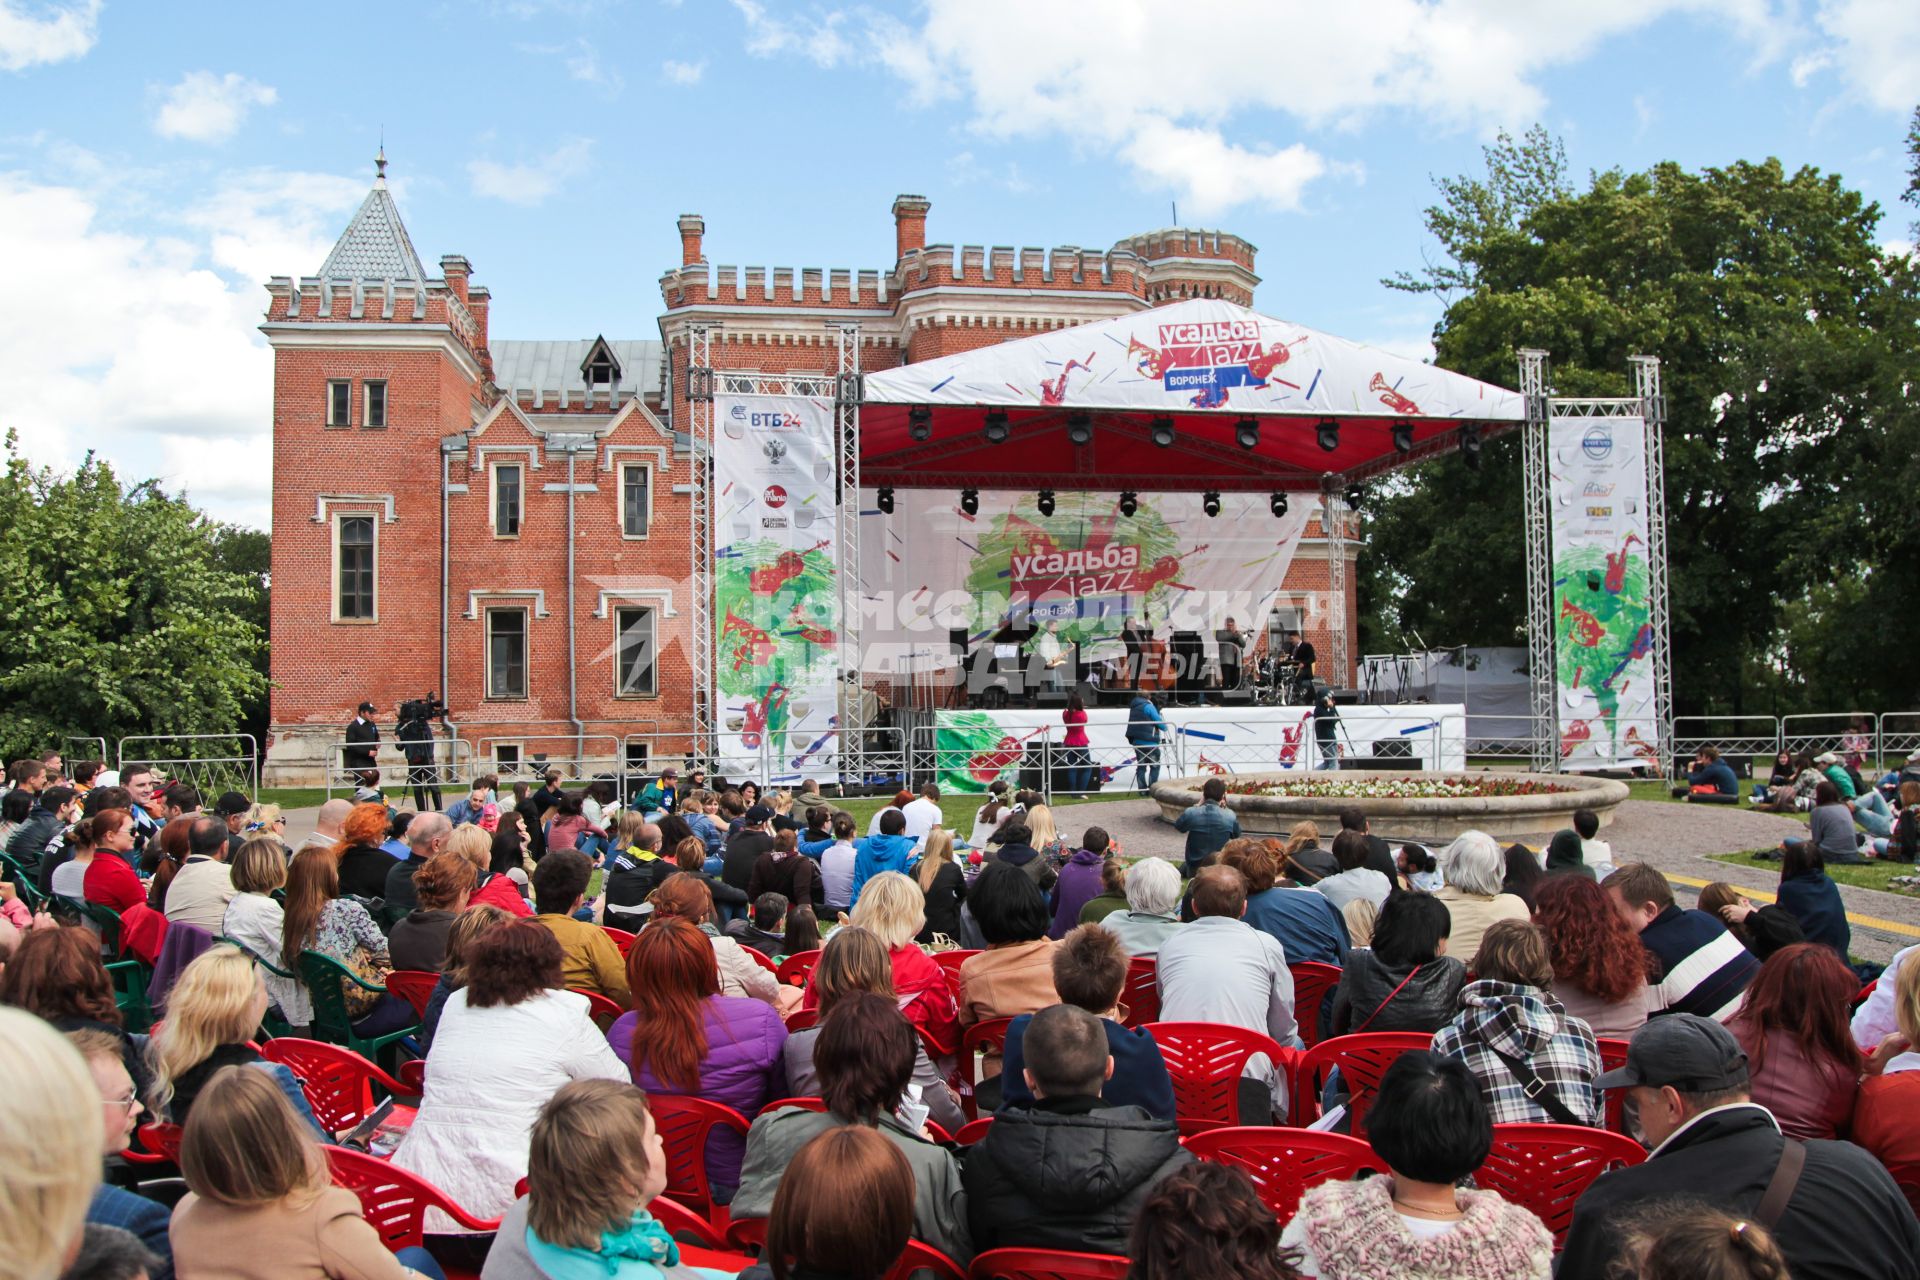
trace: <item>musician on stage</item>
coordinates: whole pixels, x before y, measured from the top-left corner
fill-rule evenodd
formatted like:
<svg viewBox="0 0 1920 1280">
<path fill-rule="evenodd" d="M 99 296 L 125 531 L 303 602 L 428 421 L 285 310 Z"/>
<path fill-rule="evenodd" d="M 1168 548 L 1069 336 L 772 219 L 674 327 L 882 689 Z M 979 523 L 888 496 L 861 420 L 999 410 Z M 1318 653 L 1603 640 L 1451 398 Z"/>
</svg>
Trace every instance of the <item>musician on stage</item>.
<svg viewBox="0 0 1920 1280">
<path fill-rule="evenodd" d="M 1067 682 L 1066 664 L 1070 661 L 1070 654 L 1058 637 L 1058 621 L 1049 619 L 1035 641 L 1034 652 L 1039 661 L 1047 688 L 1056 691 L 1064 689 Z"/>
<path fill-rule="evenodd" d="M 1140 685 L 1146 652 L 1152 637 L 1151 630 L 1136 618 L 1129 616 L 1125 619 L 1121 636 L 1125 654 L 1124 682 L 1128 689 L 1137 689 Z"/>
<path fill-rule="evenodd" d="M 1220 687 L 1223 694 L 1238 689 L 1241 683 L 1243 656 L 1248 644 L 1247 636 L 1240 631 L 1234 618 L 1230 616 L 1225 619 L 1224 628 L 1216 633 Z"/>
<path fill-rule="evenodd" d="M 1312 696 L 1315 673 L 1316 654 L 1313 645 L 1296 630 L 1288 630 L 1284 634 L 1288 647 L 1288 661 L 1295 664 L 1294 684 L 1299 696 L 1304 700 Z"/>
</svg>

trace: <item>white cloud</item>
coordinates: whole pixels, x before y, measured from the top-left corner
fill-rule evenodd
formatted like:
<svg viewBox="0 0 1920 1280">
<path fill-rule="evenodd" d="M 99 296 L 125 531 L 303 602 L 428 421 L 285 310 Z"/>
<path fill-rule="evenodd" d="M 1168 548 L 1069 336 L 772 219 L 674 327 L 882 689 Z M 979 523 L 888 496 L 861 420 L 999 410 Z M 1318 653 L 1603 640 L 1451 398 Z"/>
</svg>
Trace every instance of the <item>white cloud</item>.
<svg viewBox="0 0 1920 1280">
<path fill-rule="evenodd" d="M 857 5 L 780 10 L 769 0 L 735 0 L 750 54 L 802 57 L 822 67 L 878 63 L 897 75 L 921 104 L 949 98 L 967 105 L 972 129 L 999 138 L 1058 136 L 1078 149 L 1120 157 L 1144 181 L 1213 214 L 1247 202 L 1297 209 L 1315 183 L 1350 171 L 1302 137 L 1308 130 L 1341 133 L 1388 112 L 1427 130 L 1520 128 L 1544 116 L 1553 71 L 1588 57 L 1610 40 L 1676 14 L 1712 23 L 1767 61 L 1781 56 L 1796 37 L 1794 0 L 1541 0 L 1528 4 L 1491 4 L 1480 0 L 1188 0 L 1172 11 L 1146 0 L 927 0 L 910 22 Z M 1826 6 L 1871 6 L 1920 10 L 1910 0 L 1825 0 Z"/>
<path fill-rule="evenodd" d="M 78 3 L 52 6 L 26 4 L 21 0 L 0 0 L 0 70 L 17 71 L 36 65 L 65 61 L 85 55 L 96 43 L 101 0 L 82 0 Z"/>
<path fill-rule="evenodd" d="M 220 77 L 205 71 L 189 72 L 179 83 L 168 89 L 152 127 L 161 136 L 204 142 L 224 141 L 238 131 L 253 106 L 269 106 L 277 101 L 277 90 L 232 72 Z"/>
<path fill-rule="evenodd" d="M 1837 69 L 1852 94 L 1878 108 L 1893 112 L 1908 113 L 1920 98 L 1920 5 L 1910 0 L 1821 0 L 1816 17 L 1817 27 L 1833 42 L 1827 50 L 1813 56 L 1811 70 Z M 1796 82 L 1800 82 L 1800 69 L 1796 66 Z"/>
<path fill-rule="evenodd" d="M 662 65 L 662 73 L 667 81 L 677 85 L 690 86 L 700 83 L 707 65 L 706 60 L 691 62 L 668 59 Z"/>
<path fill-rule="evenodd" d="M 509 164 L 486 158 L 475 159 L 467 165 L 472 192 L 476 195 L 528 207 L 540 205 L 566 182 L 585 172 L 591 161 L 592 141 L 577 137 L 566 142 L 535 161 Z"/>
<path fill-rule="evenodd" d="M 320 174 L 258 171 L 233 176 L 187 208 L 169 207 L 151 190 L 129 189 L 124 180 L 41 184 L 20 173 L 0 173 L 0 243 L 33 243 L 34 253 L 0 255 L 0 296 L 37 298 L 34 308 L 0 308 L 0 378 L 14 389 L 0 423 L 19 431 L 24 452 L 37 462 L 70 469 L 90 448 L 111 461 L 125 480 L 158 477 L 169 489 L 185 489 L 215 517 L 265 527 L 270 521 L 272 355 L 257 329 L 265 310 L 264 280 L 269 274 L 296 275 L 314 270 L 365 189 L 364 182 Z M 117 227 L 131 209 L 150 230 L 134 234 Z"/>
</svg>

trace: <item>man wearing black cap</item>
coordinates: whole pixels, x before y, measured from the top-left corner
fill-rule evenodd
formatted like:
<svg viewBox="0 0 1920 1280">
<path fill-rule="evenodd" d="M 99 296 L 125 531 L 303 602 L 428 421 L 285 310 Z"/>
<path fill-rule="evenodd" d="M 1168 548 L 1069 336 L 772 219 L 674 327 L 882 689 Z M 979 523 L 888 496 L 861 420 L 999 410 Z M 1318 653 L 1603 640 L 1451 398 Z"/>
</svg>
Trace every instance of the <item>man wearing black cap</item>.
<svg viewBox="0 0 1920 1280">
<path fill-rule="evenodd" d="M 345 731 L 346 746 L 342 750 L 342 767 L 350 773 L 359 774 L 377 770 L 376 752 L 381 733 L 371 717 L 377 712 L 373 703 L 364 700 L 358 707 L 354 718 Z"/>
<path fill-rule="evenodd" d="M 728 840 L 725 847 L 722 881 L 745 892 L 750 882 L 753 866 L 761 854 L 774 848 L 774 840 L 767 827 L 773 813 L 768 806 L 755 804 L 746 811 L 742 829 Z"/>
<path fill-rule="evenodd" d="M 1643 1207 L 1676 1197 L 1694 1198 L 1769 1228 L 1785 1254 L 1794 1280 L 1915 1280 L 1920 1277 L 1920 1223 L 1887 1170 L 1864 1150 L 1848 1142 L 1788 1140 L 1769 1111 L 1750 1100 L 1748 1060 L 1731 1033 L 1710 1018 L 1671 1013 L 1648 1022 L 1632 1039 L 1625 1066 L 1597 1078 L 1599 1088 L 1628 1088 L 1630 1109 L 1651 1152 L 1644 1164 L 1604 1174 L 1579 1198 L 1557 1274 L 1558 1280 L 1605 1280 L 1623 1248 L 1621 1225 Z"/>
<path fill-rule="evenodd" d="M 229 857 L 237 853 L 240 846 L 246 838 L 245 825 L 252 806 L 246 795 L 236 791 L 229 791 L 219 796 L 214 805 L 214 814 L 225 822 L 228 832 Z M 275 832 L 264 832 L 268 835 L 275 835 Z"/>
</svg>

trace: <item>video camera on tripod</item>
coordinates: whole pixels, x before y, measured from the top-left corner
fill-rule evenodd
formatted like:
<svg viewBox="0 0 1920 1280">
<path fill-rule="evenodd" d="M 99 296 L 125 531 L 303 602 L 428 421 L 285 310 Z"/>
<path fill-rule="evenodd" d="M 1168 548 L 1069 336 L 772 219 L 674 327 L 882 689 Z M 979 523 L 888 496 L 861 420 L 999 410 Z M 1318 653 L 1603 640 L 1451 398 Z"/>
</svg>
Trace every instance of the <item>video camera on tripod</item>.
<svg viewBox="0 0 1920 1280">
<path fill-rule="evenodd" d="M 445 702 L 441 700 L 436 692 L 431 692 L 422 698 L 404 700 L 398 706 L 398 720 L 402 725 L 434 719 L 445 720 L 448 714 L 448 708 Z"/>
</svg>

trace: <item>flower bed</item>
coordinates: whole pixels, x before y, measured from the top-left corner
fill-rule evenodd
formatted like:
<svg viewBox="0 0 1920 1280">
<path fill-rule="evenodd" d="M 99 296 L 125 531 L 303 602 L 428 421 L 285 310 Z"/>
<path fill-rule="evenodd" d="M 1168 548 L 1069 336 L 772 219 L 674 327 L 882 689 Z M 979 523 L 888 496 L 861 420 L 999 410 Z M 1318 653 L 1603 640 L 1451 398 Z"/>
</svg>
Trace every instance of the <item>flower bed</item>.
<svg viewBox="0 0 1920 1280">
<path fill-rule="evenodd" d="M 1403 800 L 1513 797 L 1566 793 L 1577 789 L 1530 777 L 1514 777 L 1494 774 L 1435 777 L 1371 777 L 1348 779 L 1253 780 L 1227 783 L 1228 795 L 1320 799 L 1399 799 Z"/>
</svg>

